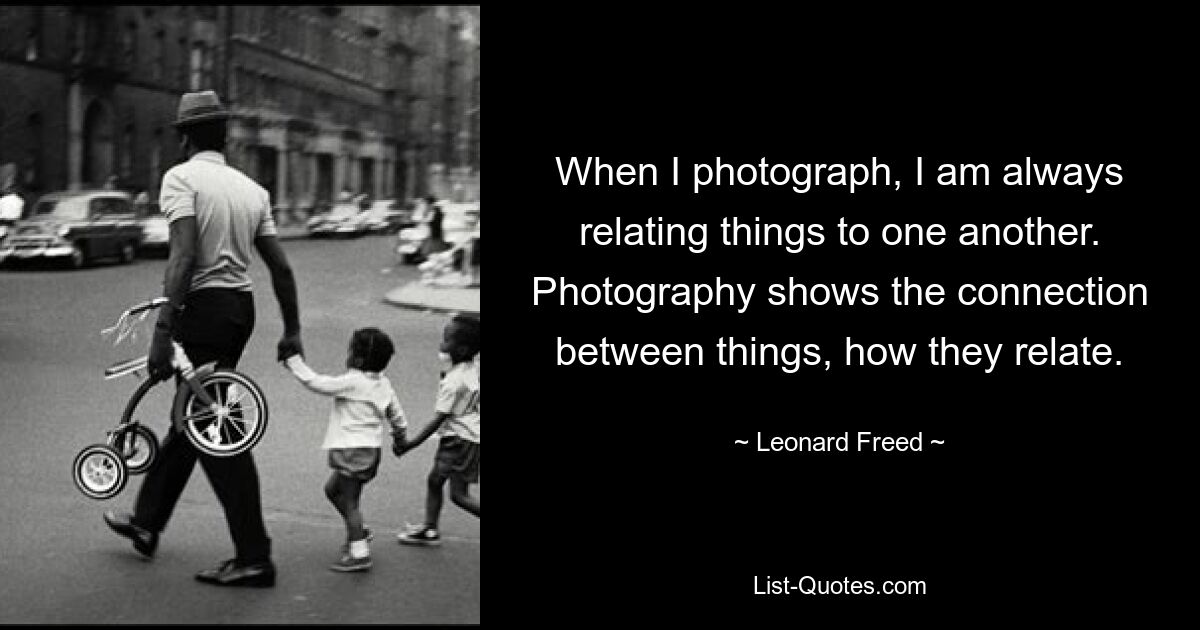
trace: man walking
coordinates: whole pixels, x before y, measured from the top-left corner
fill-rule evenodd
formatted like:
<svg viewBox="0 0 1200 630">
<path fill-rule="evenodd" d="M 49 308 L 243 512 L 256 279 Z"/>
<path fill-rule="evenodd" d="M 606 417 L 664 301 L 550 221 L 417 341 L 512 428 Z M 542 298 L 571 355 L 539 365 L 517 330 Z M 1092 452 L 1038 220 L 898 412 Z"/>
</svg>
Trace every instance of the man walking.
<svg viewBox="0 0 1200 630">
<path fill-rule="evenodd" d="M 183 94 L 175 123 L 187 161 L 170 169 L 163 178 L 159 204 L 170 225 L 170 250 L 163 290 L 170 303 L 162 307 L 148 355 L 151 379 L 163 380 L 171 375 L 172 338 L 180 342 L 194 366 L 216 361 L 218 368 L 235 368 L 256 323 L 251 279 L 247 271 L 254 247 L 268 266 L 284 324 L 284 335 L 278 345 L 279 358 L 302 351 L 294 275 L 277 240 L 268 192 L 239 171 L 227 165 L 223 155 L 229 114 L 214 91 Z M 172 429 L 164 439 L 159 459 L 145 477 L 132 514 L 105 513 L 105 522 L 117 533 L 131 539 L 137 552 L 152 558 L 159 539 L 198 459 L 223 508 L 237 556 L 195 576 L 202 582 L 230 586 L 274 586 L 275 578 L 270 541 L 263 522 L 259 482 L 251 452 L 232 457 L 213 457 L 199 453 L 187 438 Z"/>
</svg>

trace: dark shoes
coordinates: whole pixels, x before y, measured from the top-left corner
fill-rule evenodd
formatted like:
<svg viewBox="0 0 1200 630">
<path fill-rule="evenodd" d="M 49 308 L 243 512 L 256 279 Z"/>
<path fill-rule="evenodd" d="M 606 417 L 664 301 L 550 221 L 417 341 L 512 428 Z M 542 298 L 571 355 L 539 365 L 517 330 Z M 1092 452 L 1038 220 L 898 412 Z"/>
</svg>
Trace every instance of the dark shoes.
<svg viewBox="0 0 1200 630">
<path fill-rule="evenodd" d="M 158 534 L 134 524 L 130 514 L 116 514 L 110 511 L 104 514 L 104 519 L 107 525 L 116 533 L 132 540 L 134 549 L 147 558 L 153 558 L 158 542 Z"/>
<path fill-rule="evenodd" d="M 425 546 L 437 546 L 441 545 L 440 535 L 436 529 L 426 526 L 409 526 L 405 532 L 401 532 L 397 537 L 399 543 L 404 545 Z"/>
<path fill-rule="evenodd" d="M 347 553 L 342 556 L 339 560 L 330 566 L 331 570 L 339 572 L 359 572 L 369 570 L 373 565 L 370 555 L 360 558 L 355 558 Z"/>
<path fill-rule="evenodd" d="M 215 568 L 202 571 L 195 576 L 198 581 L 221 586 L 244 587 L 273 587 L 275 583 L 275 567 L 271 561 L 262 562 L 240 565 L 234 560 L 228 560 L 223 562 Z"/>
</svg>

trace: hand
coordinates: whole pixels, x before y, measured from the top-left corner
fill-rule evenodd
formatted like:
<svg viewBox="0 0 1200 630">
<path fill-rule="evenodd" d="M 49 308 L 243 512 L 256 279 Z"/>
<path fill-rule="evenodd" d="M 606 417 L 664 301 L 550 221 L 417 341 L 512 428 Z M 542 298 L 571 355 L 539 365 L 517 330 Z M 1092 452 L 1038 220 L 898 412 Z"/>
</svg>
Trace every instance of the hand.
<svg viewBox="0 0 1200 630">
<path fill-rule="evenodd" d="M 299 333 L 291 335 L 286 334 L 282 337 L 277 346 L 277 361 L 283 361 L 292 356 L 298 354 L 302 356 L 304 353 Z"/>
<path fill-rule="evenodd" d="M 404 437 L 398 435 L 393 437 L 393 444 L 392 448 L 393 454 L 397 457 L 399 457 L 406 453 L 411 448 Z"/>
<path fill-rule="evenodd" d="M 175 372 L 171 362 L 173 356 L 173 348 L 169 331 L 164 328 L 156 327 L 149 351 L 148 366 L 150 377 L 155 382 L 168 379 Z"/>
</svg>

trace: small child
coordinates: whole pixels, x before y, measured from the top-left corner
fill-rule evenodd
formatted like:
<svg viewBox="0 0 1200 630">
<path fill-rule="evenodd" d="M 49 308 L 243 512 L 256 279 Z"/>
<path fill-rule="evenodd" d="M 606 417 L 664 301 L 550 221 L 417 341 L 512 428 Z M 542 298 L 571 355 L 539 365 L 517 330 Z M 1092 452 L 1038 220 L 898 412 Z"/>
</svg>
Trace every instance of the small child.
<svg viewBox="0 0 1200 630">
<path fill-rule="evenodd" d="M 478 518 L 480 514 L 480 501 L 469 494 L 469 485 L 479 481 L 480 459 L 480 379 L 479 372 L 480 324 L 477 318 L 458 315 L 445 326 L 440 351 L 449 355 L 453 366 L 440 381 L 434 419 L 409 442 L 403 433 L 394 434 L 393 453 L 399 456 L 418 446 L 438 428 L 440 440 L 433 467 L 427 479 L 426 511 L 424 525 L 398 534 L 400 544 L 434 546 L 441 544 L 438 523 L 443 501 L 443 487 L 449 479 L 452 502 Z"/>
<path fill-rule="evenodd" d="M 325 486 L 326 496 L 346 521 L 347 542 L 339 561 L 329 567 L 336 572 L 367 571 L 372 565 L 369 550 L 370 530 L 364 526 L 359 501 L 363 486 L 375 477 L 380 462 L 382 423 L 386 420 L 397 440 L 404 440 L 406 420 L 390 381 L 382 373 L 395 351 L 390 338 L 377 328 L 365 328 L 353 332 L 346 362 L 348 372 L 339 376 L 325 376 L 313 372 L 298 354 L 285 359 L 285 364 L 300 382 L 314 392 L 335 398 L 322 448 L 328 450 L 328 462 L 333 471 Z"/>
</svg>

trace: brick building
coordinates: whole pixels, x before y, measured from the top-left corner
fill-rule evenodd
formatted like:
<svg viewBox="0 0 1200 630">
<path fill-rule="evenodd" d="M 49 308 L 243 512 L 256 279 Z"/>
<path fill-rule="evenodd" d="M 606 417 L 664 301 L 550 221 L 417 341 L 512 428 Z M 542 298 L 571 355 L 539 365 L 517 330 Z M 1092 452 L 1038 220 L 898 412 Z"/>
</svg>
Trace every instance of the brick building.
<svg viewBox="0 0 1200 630">
<path fill-rule="evenodd" d="M 156 195 L 161 174 L 181 157 L 171 122 L 182 91 L 216 88 L 235 115 L 230 126 L 229 160 L 268 188 L 283 219 L 300 219 L 344 189 L 378 198 L 406 198 L 433 192 L 447 197 L 458 183 L 459 196 L 478 197 L 478 7 L 390 6 L 238 6 L 178 7 L 106 6 L 2 6 L 0 15 L 0 164 L 14 164 L 20 186 L 31 196 L 41 192 L 101 185 L 115 174 L 120 186 Z"/>
</svg>

